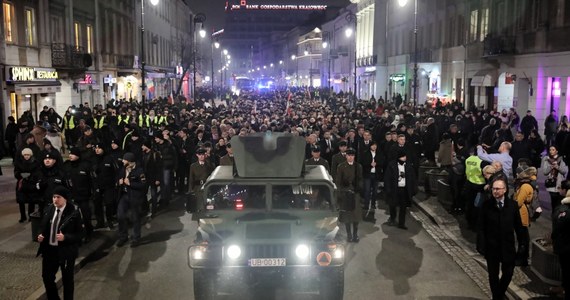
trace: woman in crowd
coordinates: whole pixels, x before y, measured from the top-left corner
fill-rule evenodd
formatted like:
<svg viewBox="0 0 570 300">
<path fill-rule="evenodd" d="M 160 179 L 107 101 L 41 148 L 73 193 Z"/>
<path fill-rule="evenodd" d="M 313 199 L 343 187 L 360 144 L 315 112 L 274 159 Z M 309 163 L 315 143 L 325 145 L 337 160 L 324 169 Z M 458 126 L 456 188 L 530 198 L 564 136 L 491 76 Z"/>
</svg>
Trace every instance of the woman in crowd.
<svg viewBox="0 0 570 300">
<path fill-rule="evenodd" d="M 28 216 L 35 211 L 35 203 L 39 197 L 38 190 L 36 186 L 41 175 L 40 170 L 40 164 L 33 155 L 33 151 L 29 148 L 25 148 L 20 152 L 21 159 L 14 161 L 14 175 L 17 180 L 16 189 L 16 200 L 19 204 L 20 218 L 19 222 L 22 223 L 27 220 L 25 205 L 28 204 Z"/>
<path fill-rule="evenodd" d="M 549 192 L 551 199 L 551 208 L 553 213 L 557 207 L 560 203 L 561 198 L 558 192 L 558 187 L 560 187 L 560 183 L 564 180 L 566 176 L 568 171 L 568 167 L 565 163 L 562 157 L 558 154 L 558 150 L 556 146 L 553 145 L 548 148 L 548 154 L 543 157 L 542 163 L 542 167 L 543 174 L 547 176 L 545 183 L 546 190 Z"/>
</svg>

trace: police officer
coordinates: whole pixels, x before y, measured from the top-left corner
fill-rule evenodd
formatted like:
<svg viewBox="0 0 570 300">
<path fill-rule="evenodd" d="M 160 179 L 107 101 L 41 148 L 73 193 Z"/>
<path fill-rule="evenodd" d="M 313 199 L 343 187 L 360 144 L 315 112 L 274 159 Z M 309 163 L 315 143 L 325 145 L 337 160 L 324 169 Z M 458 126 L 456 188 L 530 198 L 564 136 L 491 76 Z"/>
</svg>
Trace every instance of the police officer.
<svg viewBox="0 0 570 300">
<path fill-rule="evenodd" d="M 78 208 L 71 203 L 70 192 L 64 186 L 57 186 L 51 194 L 52 202 L 47 208 L 42 220 L 40 233 L 36 239 L 41 243 L 36 256 L 42 255 L 42 276 L 48 299 L 59 299 L 58 290 L 55 282 L 57 270 L 61 269 L 64 292 L 64 299 L 73 299 L 74 289 L 74 278 L 75 260 L 78 255 L 78 248 L 82 238 L 82 219 Z"/>
<path fill-rule="evenodd" d="M 119 238 L 117 242 L 118 247 L 125 245 L 129 238 L 127 220 L 129 214 L 132 218 L 133 232 L 132 236 L 131 247 L 135 247 L 140 244 L 141 230 L 141 217 L 142 201 L 146 201 L 146 193 L 147 189 L 146 182 L 146 178 L 142 166 L 136 163 L 135 157 L 133 153 L 128 152 L 123 155 L 123 167 L 119 172 L 119 177 L 118 184 L 120 192 L 117 214 L 119 229 Z"/>
<path fill-rule="evenodd" d="M 475 200 L 478 193 L 483 193 L 486 181 L 482 171 L 483 167 L 489 164 L 482 160 L 476 155 L 470 155 L 465 161 L 465 169 L 466 181 L 464 186 L 462 198 L 464 198 L 466 202 L 465 208 L 466 210 L 466 217 L 470 228 L 475 228 L 476 222 L 478 218 L 477 213 L 477 209 L 475 206 Z"/>
<path fill-rule="evenodd" d="M 349 148 L 346 152 L 346 162 L 341 163 L 337 168 L 335 182 L 340 192 L 339 195 L 339 207 L 340 211 L 339 216 L 339 221 L 345 224 L 347 235 L 347 241 L 357 243 L 359 242 L 358 231 L 359 222 L 362 221 L 362 208 L 360 202 L 360 195 L 362 191 L 363 178 L 362 177 L 362 166 L 355 161 L 356 152 L 353 148 Z"/>
<path fill-rule="evenodd" d="M 189 179 L 190 191 L 193 197 L 191 197 L 190 203 L 187 203 L 187 211 L 191 212 L 202 209 L 202 196 L 200 188 L 206 180 L 213 170 L 213 166 L 206 161 L 206 150 L 202 148 L 198 148 L 196 151 L 197 161 L 190 166 Z"/>
<path fill-rule="evenodd" d="M 85 228 L 85 243 L 90 242 L 93 230 L 93 226 L 91 222 L 91 211 L 90 202 L 92 194 L 92 181 L 90 165 L 86 162 L 82 161 L 80 149 L 76 147 L 70 150 L 69 160 L 64 163 L 63 170 L 66 181 L 71 190 L 72 199 L 79 206 L 83 216 L 83 220 Z"/>
<path fill-rule="evenodd" d="M 115 183 L 116 185 L 115 179 L 119 168 L 118 161 L 114 159 L 111 155 L 107 154 L 107 149 L 101 144 L 97 144 L 95 147 L 95 154 L 96 154 L 93 167 L 95 192 L 94 197 L 94 207 L 97 223 L 95 227 L 98 228 L 105 228 L 105 216 L 107 221 L 107 225 L 110 229 L 114 229 L 113 221 L 112 221 L 115 211 L 115 198 L 116 194 Z M 104 209 L 106 213 L 102 213 Z"/>
</svg>

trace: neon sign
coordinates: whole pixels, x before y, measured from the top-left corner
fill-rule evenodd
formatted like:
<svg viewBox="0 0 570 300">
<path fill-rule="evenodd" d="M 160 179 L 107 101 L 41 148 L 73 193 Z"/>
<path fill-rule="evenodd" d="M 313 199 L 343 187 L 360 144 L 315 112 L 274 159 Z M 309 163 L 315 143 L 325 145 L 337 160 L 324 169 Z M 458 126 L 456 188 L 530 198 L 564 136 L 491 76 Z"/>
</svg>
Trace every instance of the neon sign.
<svg viewBox="0 0 570 300">
<path fill-rule="evenodd" d="M 41 81 L 58 81 L 58 73 L 55 69 L 47 68 L 38 68 L 24 67 L 15 66 L 6 68 L 6 76 L 8 82 L 18 82 Z"/>
</svg>

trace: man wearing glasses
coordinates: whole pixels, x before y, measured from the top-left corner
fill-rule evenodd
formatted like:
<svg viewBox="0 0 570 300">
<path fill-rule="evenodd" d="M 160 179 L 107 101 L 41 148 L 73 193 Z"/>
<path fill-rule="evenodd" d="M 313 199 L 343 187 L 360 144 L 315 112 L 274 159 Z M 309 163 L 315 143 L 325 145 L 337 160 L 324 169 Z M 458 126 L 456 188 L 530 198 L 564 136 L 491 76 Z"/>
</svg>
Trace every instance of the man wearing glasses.
<svg viewBox="0 0 570 300">
<path fill-rule="evenodd" d="M 505 178 L 499 178 L 491 183 L 492 195 L 492 199 L 483 203 L 478 223 L 477 246 L 477 251 L 484 256 L 487 262 L 487 268 L 489 276 L 489 281 L 492 294 L 492 299 L 504 299 L 505 293 L 512 278 L 514 270 L 516 257 L 515 236 L 515 232 L 517 236 L 517 241 L 522 241 L 523 228 L 519 212 L 518 205 L 506 194 L 507 188 L 507 183 Z M 499 269 L 502 274 L 499 278 Z"/>
</svg>

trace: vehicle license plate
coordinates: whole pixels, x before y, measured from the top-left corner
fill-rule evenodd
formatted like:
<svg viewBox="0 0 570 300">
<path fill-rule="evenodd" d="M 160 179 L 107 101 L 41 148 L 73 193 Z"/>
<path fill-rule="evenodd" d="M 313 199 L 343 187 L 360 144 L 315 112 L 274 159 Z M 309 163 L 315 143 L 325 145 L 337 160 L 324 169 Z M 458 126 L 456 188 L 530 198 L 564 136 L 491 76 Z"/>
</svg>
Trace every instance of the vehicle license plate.
<svg viewBox="0 0 570 300">
<path fill-rule="evenodd" d="M 248 260 L 248 265 L 252 267 L 271 267 L 286 266 L 286 259 L 284 258 L 253 258 Z"/>
</svg>

